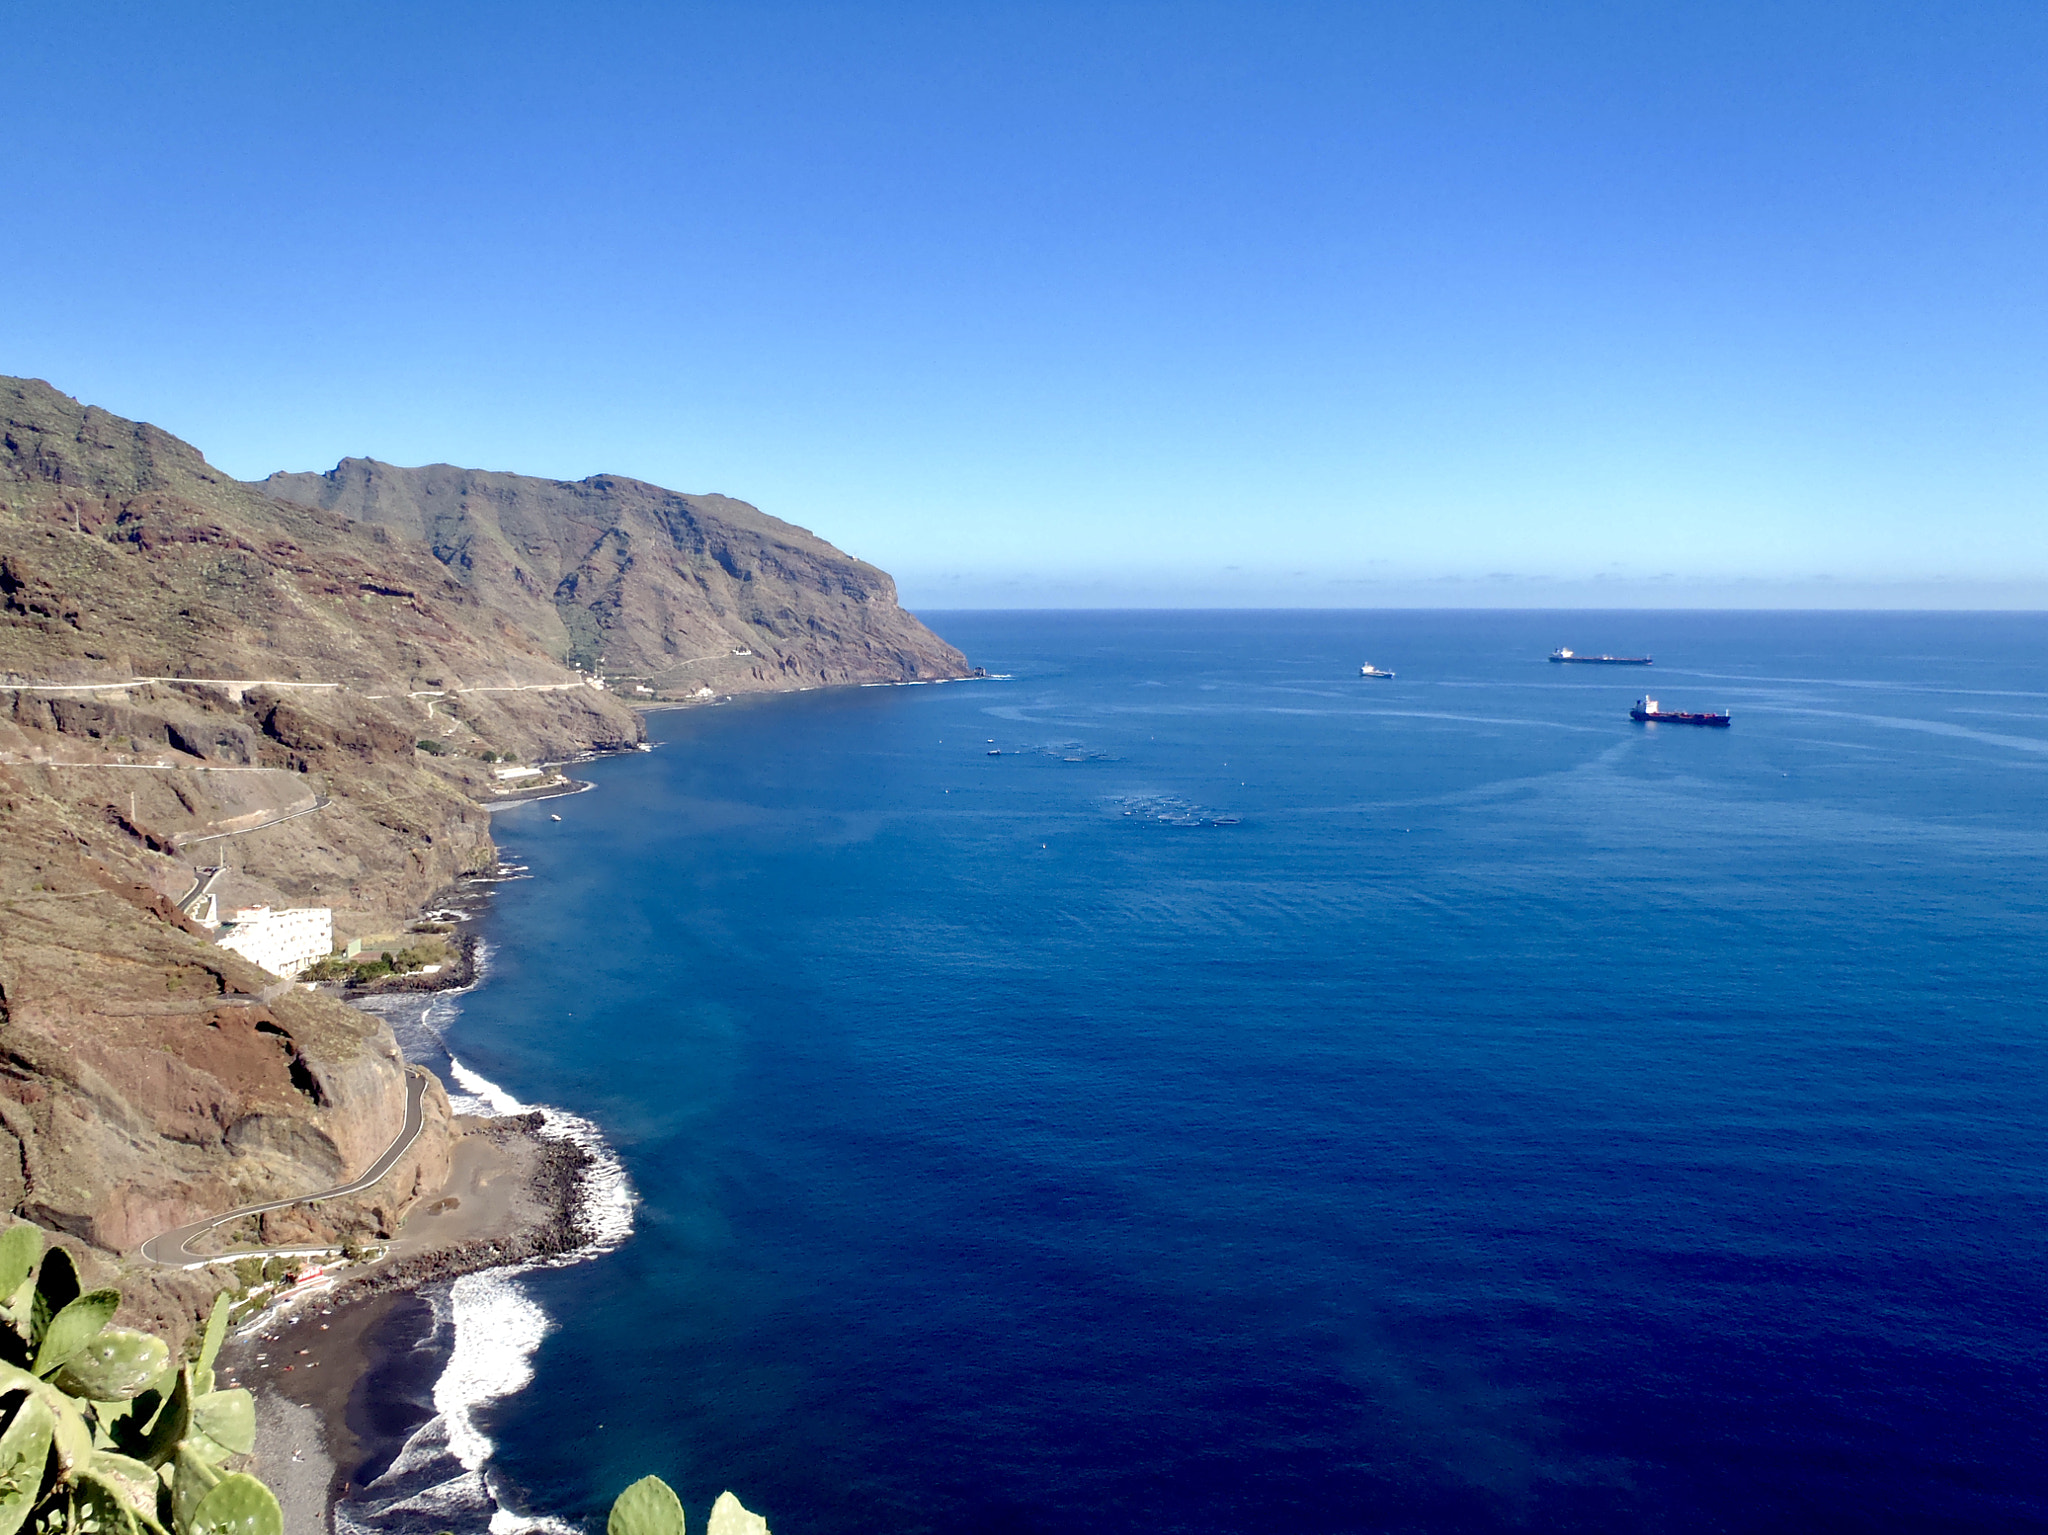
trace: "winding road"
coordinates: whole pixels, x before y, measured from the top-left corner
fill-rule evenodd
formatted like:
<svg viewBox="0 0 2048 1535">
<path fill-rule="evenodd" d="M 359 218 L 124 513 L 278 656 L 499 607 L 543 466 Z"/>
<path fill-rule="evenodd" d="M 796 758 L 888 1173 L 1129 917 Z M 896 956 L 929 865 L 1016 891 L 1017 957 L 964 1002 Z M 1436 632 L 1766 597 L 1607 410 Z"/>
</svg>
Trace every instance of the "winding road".
<svg viewBox="0 0 2048 1535">
<path fill-rule="evenodd" d="M 316 796 L 316 804 L 283 814 L 254 826 L 196 837 L 174 835 L 172 841 L 175 850 L 182 851 L 187 847 L 210 841 L 239 836 L 265 829 L 329 808 L 332 802 L 327 796 Z"/>
<path fill-rule="evenodd" d="M 211 1256 L 191 1253 L 189 1244 L 203 1234 L 223 1224 L 245 1217 L 302 1204 L 309 1204 L 362 1192 L 380 1181 L 417 1140 L 424 1126 L 424 1094 L 430 1078 L 422 1067 L 407 1066 L 408 1094 L 404 1125 L 398 1137 L 359 1179 L 320 1192 L 245 1206 L 166 1232 L 145 1241 L 138 1250 L 145 1259 L 165 1266 L 195 1268 L 211 1262 L 247 1257 L 298 1256 L 310 1251 L 304 1248 L 255 1249 Z"/>
</svg>

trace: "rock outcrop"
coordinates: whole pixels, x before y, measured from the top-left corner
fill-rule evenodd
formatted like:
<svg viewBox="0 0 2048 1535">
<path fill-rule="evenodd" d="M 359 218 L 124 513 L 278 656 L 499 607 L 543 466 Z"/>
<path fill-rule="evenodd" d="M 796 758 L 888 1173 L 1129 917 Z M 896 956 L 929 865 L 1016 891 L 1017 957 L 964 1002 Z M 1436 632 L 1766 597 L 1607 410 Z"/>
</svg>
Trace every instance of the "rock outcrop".
<svg viewBox="0 0 2048 1535">
<path fill-rule="evenodd" d="M 260 484 L 268 495 L 374 524 L 429 547 L 452 579 L 532 634 L 558 659 L 667 696 L 686 696 L 702 686 L 723 693 L 963 676 L 966 659 L 899 606 L 892 578 L 800 528 L 722 495 L 686 495 L 613 474 L 565 482 L 441 465 L 407 468 L 351 457 L 326 474 L 278 473 Z"/>
</svg>

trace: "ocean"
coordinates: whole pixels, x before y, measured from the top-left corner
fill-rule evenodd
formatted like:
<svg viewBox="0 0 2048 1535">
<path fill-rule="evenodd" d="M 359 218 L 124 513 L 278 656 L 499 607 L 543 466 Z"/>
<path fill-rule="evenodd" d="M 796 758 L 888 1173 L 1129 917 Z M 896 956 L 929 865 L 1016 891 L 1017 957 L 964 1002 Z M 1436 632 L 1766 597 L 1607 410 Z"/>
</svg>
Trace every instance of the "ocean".
<svg viewBox="0 0 2048 1535">
<path fill-rule="evenodd" d="M 2048 616 L 1891 614 L 1138 612 L 931 615 L 991 679 L 753 699 L 650 718 L 656 751 L 590 765 L 596 791 L 500 814 L 500 845 L 532 875 L 494 887 L 486 983 L 438 1006 L 409 1049 L 450 1052 L 472 1097 L 553 1106 L 602 1148 L 610 1237 L 587 1262 L 463 1280 L 438 1292 L 436 1416 L 407 1452 L 414 1491 L 468 1478 L 465 1497 L 408 1505 L 437 1529 L 598 1526 L 614 1492 L 650 1471 L 676 1485 L 693 1520 L 728 1486 L 782 1534 L 1048 1531 L 2018 1531 L 2048 1527 L 2048 957 Z M 1672 708 L 1733 710 L 1729 730 L 1631 723 L 1626 710 L 1646 689 Z M 1657 657 L 1650 669 L 1548 665 L 1556 645 Z"/>
</svg>

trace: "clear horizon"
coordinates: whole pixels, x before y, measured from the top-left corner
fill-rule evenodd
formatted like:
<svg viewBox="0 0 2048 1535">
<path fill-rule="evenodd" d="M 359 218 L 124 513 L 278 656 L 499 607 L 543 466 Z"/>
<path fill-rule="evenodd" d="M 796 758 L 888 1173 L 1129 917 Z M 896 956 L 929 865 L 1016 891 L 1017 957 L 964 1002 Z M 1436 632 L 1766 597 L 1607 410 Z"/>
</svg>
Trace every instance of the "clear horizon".
<svg viewBox="0 0 2048 1535">
<path fill-rule="evenodd" d="M 1838 613 L 1842 614 L 2039 613 L 2046 607 L 2032 587 L 2017 584 L 1837 583 L 1824 580 L 1668 586 L 1660 594 L 1651 583 L 1632 584 L 1624 591 L 1602 591 L 1597 583 L 1520 582 L 1522 600 L 1507 600 L 1515 585 L 1453 580 L 1378 585 L 1350 600 L 1285 600 L 1263 584 L 1249 583 L 1222 591 L 1177 585 L 1170 597 L 1126 584 L 1092 581 L 1007 576 L 977 584 L 943 578 L 902 598 L 902 606 L 921 615 L 1015 611 L 1419 612 L 1630 613 Z M 1307 583 L 1310 596 L 1338 587 L 1365 583 Z"/>
<path fill-rule="evenodd" d="M 2048 11 L 2000 3 L 1962 13 L 1818 3 L 1691 10 L 1579 3 L 1564 6 L 1020 5 L 980 13 L 926 4 L 366 8 L 332 12 L 79 5 L 23 28 L 5 121 L 33 194 L 2 262 L 16 299 L 0 367 L 174 432 L 244 479 L 360 455 L 578 479 L 601 471 L 745 499 L 893 573 L 910 608 L 1158 606 L 2033 608 L 2048 606 L 2048 305 L 2043 300 Z"/>
</svg>

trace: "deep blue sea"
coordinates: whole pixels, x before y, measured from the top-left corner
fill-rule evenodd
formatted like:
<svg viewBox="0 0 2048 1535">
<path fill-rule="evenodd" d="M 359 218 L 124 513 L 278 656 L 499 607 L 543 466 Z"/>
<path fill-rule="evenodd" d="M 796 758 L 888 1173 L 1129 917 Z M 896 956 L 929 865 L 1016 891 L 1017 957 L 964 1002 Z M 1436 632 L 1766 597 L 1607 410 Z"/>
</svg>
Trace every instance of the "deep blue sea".
<svg viewBox="0 0 2048 1535">
<path fill-rule="evenodd" d="M 641 1197 L 630 1239 L 604 1258 L 516 1280 L 550 1322 L 527 1389 L 479 1409 L 498 1471 L 532 1509 L 593 1521 L 628 1480 L 656 1471 L 681 1490 L 693 1520 L 727 1486 L 783 1535 L 877 1532 L 2018 1531 L 2048 1523 L 2048 616 L 1991 615 L 1142 612 L 931 615 L 994 679 L 756 699 L 651 717 L 656 752 L 592 765 L 596 791 L 501 815 L 500 843 L 534 878 L 500 886 L 486 927 L 494 969 L 446 1031 L 461 1062 L 522 1100 L 561 1106 L 601 1126 Z M 1679 708 L 1732 708 L 1728 731 L 1630 722 L 1641 691 Z M 1556 645 L 1656 656 L 1649 670 L 1548 665 Z"/>
</svg>

